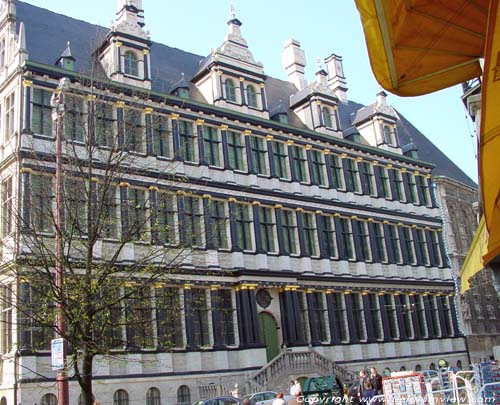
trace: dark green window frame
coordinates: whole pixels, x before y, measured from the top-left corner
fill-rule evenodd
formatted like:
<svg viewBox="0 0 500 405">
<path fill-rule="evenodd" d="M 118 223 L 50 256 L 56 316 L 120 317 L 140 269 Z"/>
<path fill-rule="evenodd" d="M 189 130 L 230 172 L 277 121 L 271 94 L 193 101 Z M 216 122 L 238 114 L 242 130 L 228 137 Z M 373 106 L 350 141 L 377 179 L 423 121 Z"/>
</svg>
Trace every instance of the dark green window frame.
<svg viewBox="0 0 500 405">
<path fill-rule="evenodd" d="M 295 220 L 295 215 L 293 211 L 287 210 L 282 210 L 282 225 L 283 243 L 283 247 L 286 254 L 297 254 L 297 226 Z"/>
<path fill-rule="evenodd" d="M 194 162 L 196 157 L 195 148 L 195 138 L 193 127 L 193 122 L 182 120 L 178 120 L 180 147 L 181 156 L 184 161 Z"/>
<path fill-rule="evenodd" d="M 322 152 L 313 150 L 311 152 L 311 166 L 312 170 L 311 177 L 311 183 L 326 186 L 325 175 L 325 168 L 326 164 Z"/>
<path fill-rule="evenodd" d="M 203 141 L 204 145 L 205 159 L 208 164 L 212 166 L 221 166 L 220 157 L 220 147 L 221 141 L 219 136 L 219 132 L 217 128 L 209 126 L 203 126 Z"/>
<path fill-rule="evenodd" d="M 152 116 L 152 126 L 153 148 L 153 153 L 157 156 L 170 157 L 169 135 L 169 121 L 167 116 L 166 116 L 156 114 Z"/>
<path fill-rule="evenodd" d="M 245 146 L 243 142 L 242 135 L 240 132 L 231 131 L 227 131 L 227 140 L 228 158 L 229 164 L 231 169 L 236 170 L 243 171 L 245 170 L 244 159 L 244 152 Z"/>
<path fill-rule="evenodd" d="M 293 181 L 303 182 L 307 182 L 307 159 L 305 149 L 299 146 L 291 146 L 291 153 L 290 157 L 292 169 L 293 177 Z"/>
<path fill-rule="evenodd" d="M 263 249 L 267 252 L 271 252 L 271 253 L 276 251 L 275 246 L 275 224 L 273 216 L 273 209 L 266 207 L 259 207 L 259 230 L 262 246 Z"/>
<path fill-rule="evenodd" d="M 287 170 L 287 166 L 288 156 L 286 149 L 285 143 L 273 141 L 272 144 L 272 154 L 274 175 L 281 179 L 285 179 L 289 178 Z"/>
<path fill-rule="evenodd" d="M 254 168 L 257 174 L 266 175 L 268 174 L 267 165 L 266 167 L 267 154 L 266 141 L 262 137 L 250 136 L 250 146 Z"/>
<path fill-rule="evenodd" d="M 32 119 L 31 128 L 35 134 L 39 134 L 48 136 L 52 136 L 52 115 L 51 98 L 53 93 L 43 89 L 35 88 L 33 90 L 32 103 Z M 9 121 L 9 117 L 6 116 L 6 121 Z M 6 133 L 7 137 L 10 136 L 10 133 Z M 6 106 L 5 112 L 9 111 Z"/>
</svg>

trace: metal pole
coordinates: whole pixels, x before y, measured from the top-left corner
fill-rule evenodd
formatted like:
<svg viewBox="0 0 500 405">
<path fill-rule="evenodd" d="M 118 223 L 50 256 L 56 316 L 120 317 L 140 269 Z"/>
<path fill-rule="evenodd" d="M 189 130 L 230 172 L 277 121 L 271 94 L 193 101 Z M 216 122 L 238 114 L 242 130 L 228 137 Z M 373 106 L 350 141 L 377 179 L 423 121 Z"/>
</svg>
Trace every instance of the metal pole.
<svg viewBox="0 0 500 405">
<path fill-rule="evenodd" d="M 67 82 L 68 78 L 63 78 L 60 82 L 57 91 L 56 106 L 57 110 L 56 129 L 56 214 L 55 218 L 56 224 L 56 261 L 55 265 L 56 275 L 56 287 L 59 294 L 59 298 L 56 302 L 56 321 L 58 338 L 65 338 L 67 327 L 64 315 L 64 268 L 63 264 L 64 256 L 64 245 L 63 234 L 64 221 L 62 159 L 62 146 L 63 130 L 64 108 L 64 86 Z M 67 344 L 64 340 L 63 347 L 63 357 L 64 367 L 58 370 L 56 379 L 57 383 L 58 401 L 58 405 L 69 405 L 69 390 L 67 376 Z"/>
</svg>

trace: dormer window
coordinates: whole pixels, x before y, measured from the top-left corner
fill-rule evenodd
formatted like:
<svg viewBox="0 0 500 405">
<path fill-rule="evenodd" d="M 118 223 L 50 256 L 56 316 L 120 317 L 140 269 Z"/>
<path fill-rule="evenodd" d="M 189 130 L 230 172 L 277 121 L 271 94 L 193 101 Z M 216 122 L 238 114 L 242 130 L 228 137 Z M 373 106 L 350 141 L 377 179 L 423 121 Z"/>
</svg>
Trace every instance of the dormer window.
<svg viewBox="0 0 500 405">
<path fill-rule="evenodd" d="M 236 102 L 236 95 L 235 86 L 233 80 L 228 78 L 229 79 L 226 79 L 224 84 L 226 96 L 227 101 Z"/>
<path fill-rule="evenodd" d="M 180 88 L 176 90 L 175 95 L 181 98 L 189 99 L 189 89 L 187 88 Z"/>
<path fill-rule="evenodd" d="M 256 108 L 258 107 L 257 100 L 257 94 L 253 85 L 248 85 L 246 91 L 247 89 L 247 98 L 248 106 Z"/>
<path fill-rule="evenodd" d="M 327 107 L 323 107 L 322 111 L 323 123 L 325 127 L 329 128 L 333 128 L 333 125 L 331 113 L 330 109 Z"/>
<path fill-rule="evenodd" d="M 281 113 L 277 115 L 278 121 L 281 123 L 288 124 L 288 115 L 285 113 Z"/>
<path fill-rule="evenodd" d="M 397 146 L 396 138 L 394 128 L 390 125 L 384 125 L 383 128 L 384 142 L 389 145 L 393 146 Z"/>
<path fill-rule="evenodd" d="M 138 77 L 138 62 L 137 57 L 135 53 L 131 51 L 126 51 L 124 55 L 124 73 L 127 75 Z"/>
</svg>

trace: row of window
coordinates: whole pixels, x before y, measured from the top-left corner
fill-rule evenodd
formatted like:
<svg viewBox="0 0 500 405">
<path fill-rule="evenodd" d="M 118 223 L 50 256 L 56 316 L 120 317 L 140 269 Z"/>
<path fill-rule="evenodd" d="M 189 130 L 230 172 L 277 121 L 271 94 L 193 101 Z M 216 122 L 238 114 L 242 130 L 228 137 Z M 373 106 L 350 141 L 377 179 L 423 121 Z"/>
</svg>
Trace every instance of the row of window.
<svg viewBox="0 0 500 405">
<path fill-rule="evenodd" d="M 146 395 L 146 405 L 161 405 L 161 396 L 160 391 L 157 387 L 152 387 L 147 390 Z M 128 391 L 121 389 L 119 389 L 114 392 L 113 397 L 113 405 L 129 405 L 130 401 Z M 53 394 L 49 393 L 42 396 L 40 403 L 40 405 L 57 405 L 58 403 L 57 396 Z M 78 405 L 85 405 L 84 399 L 82 393 L 78 398 Z M 181 386 L 178 391 L 178 397 L 184 395 L 179 390 L 189 390 L 188 386 Z M 7 401 L 4 398 L 0 401 L 0 405 L 7 405 Z"/>
<path fill-rule="evenodd" d="M 347 157 L 331 154 L 297 145 L 231 130 L 180 119 L 171 120 L 167 116 L 155 114 L 143 114 L 142 110 L 127 108 L 115 108 L 112 104 L 94 101 L 93 120 L 88 117 L 89 108 L 82 98 L 68 96 L 66 101 L 65 128 L 66 137 L 78 141 L 83 141 L 86 133 L 95 133 L 95 141 L 101 145 L 111 147 L 117 144 L 136 152 L 145 152 L 152 155 L 250 173 L 350 192 L 426 206 L 433 206 L 428 180 L 426 176 Z M 32 103 L 32 129 L 35 133 L 53 136 L 50 100 L 51 92 L 34 88 Z"/>
<path fill-rule="evenodd" d="M 262 108 L 262 97 L 261 93 L 258 93 L 254 85 L 249 84 L 241 88 L 235 85 L 234 79 L 228 78 L 224 82 L 224 95 L 226 100 L 233 103 L 244 104 L 246 103 L 249 107 L 256 108 Z M 243 83 L 240 85 L 243 86 Z"/>
<path fill-rule="evenodd" d="M 121 239 L 158 244 L 166 244 L 284 255 L 295 255 L 346 260 L 429 266 L 445 266 L 446 262 L 441 233 L 434 229 L 415 228 L 348 217 L 305 212 L 300 209 L 296 210 L 221 200 L 174 194 L 142 188 L 112 186 L 102 189 L 99 183 L 89 185 L 79 180 L 67 180 L 64 189 L 66 212 L 66 227 L 73 237 L 87 235 L 87 197 L 93 193 L 91 209 L 93 223 L 99 224 L 99 237 L 110 239 Z M 53 232 L 53 193 L 52 176 L 32 175 L 24 179 L 26 200 L 25 221 L 36 231 L 49 233 Z M 2 182 L 2 214 L 4 235 L 13 230 L 12 217 L 11 178 Z"/>
<path fill-rule="evenodd" d="M 420 339 L 425 338 L 453 337 L 459 334 L 453 312 L 453 297 L 434 295 L 376 293 L 358 293 L 285 291 L 280 293 L 280 301 L 283 341 L 287 345 L 313 345 Z M 135 292 L 130 292 L 131 287 L 121 287 L 123 298 L 111 313 L 112 321 L 106 327 L 106 347 L 129 350 L 186 348 L 193 349 L 234 346 L 245 342 L 245 336 L 237 337 L 235 325 L 245 326 L 245 311 L 256 311 L 255 303 L 249 303 L 245 306 L 233 290 L 225 289 L 212 290 L 200 288 L 181 289 L 177 287 L 137 288 Z M 31 339 L 22 342 L 23 347 L 31 347 L 35 350 L 49 350 L 54 329 L 38 326 L 30 327 L 28 319 L 23 325 L 23 339 Z M 30 297 L 33 306 L 41 306 L 40 301 L 33 290 Z M 253 325 L 256 340 L 259 341 L 258 325 Z M 255 301 L 255 295 L 251 295 L 251 300 Z"/>
<path fill-rule="evenodd" d="M 306 294 L 298 292 L 298 309 L 301 317 L 298 321 L 301 325 L 296 329 L 304 334 L 297 340 L 317 344 L 321 342 L 346 343 L 401 340 L 455 336 L 459 332 L 454 324 L 453 303 L 453 297 L 427 295 L 360 293 L 331 293 L 315 292 Z"/>
</svg>

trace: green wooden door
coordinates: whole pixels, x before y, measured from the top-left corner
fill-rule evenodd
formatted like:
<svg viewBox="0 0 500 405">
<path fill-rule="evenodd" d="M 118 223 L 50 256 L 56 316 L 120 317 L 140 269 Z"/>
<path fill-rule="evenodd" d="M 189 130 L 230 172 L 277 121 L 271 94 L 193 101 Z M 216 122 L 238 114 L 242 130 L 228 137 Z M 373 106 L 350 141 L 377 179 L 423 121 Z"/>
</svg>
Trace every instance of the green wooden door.
<svg viewBox="0 0 500 405">
<path fill-rule="evenodd" d="M 266 312 L 261 312 L 259 315 L 259 333 L 261 342 L 266 345 L 266 349 L 267 361 L 269 361 L 276 357 L 280 352 L 279 348 L 279 344 L 277 324 L 275 318 L 270 314 Z"/>
</svg>

